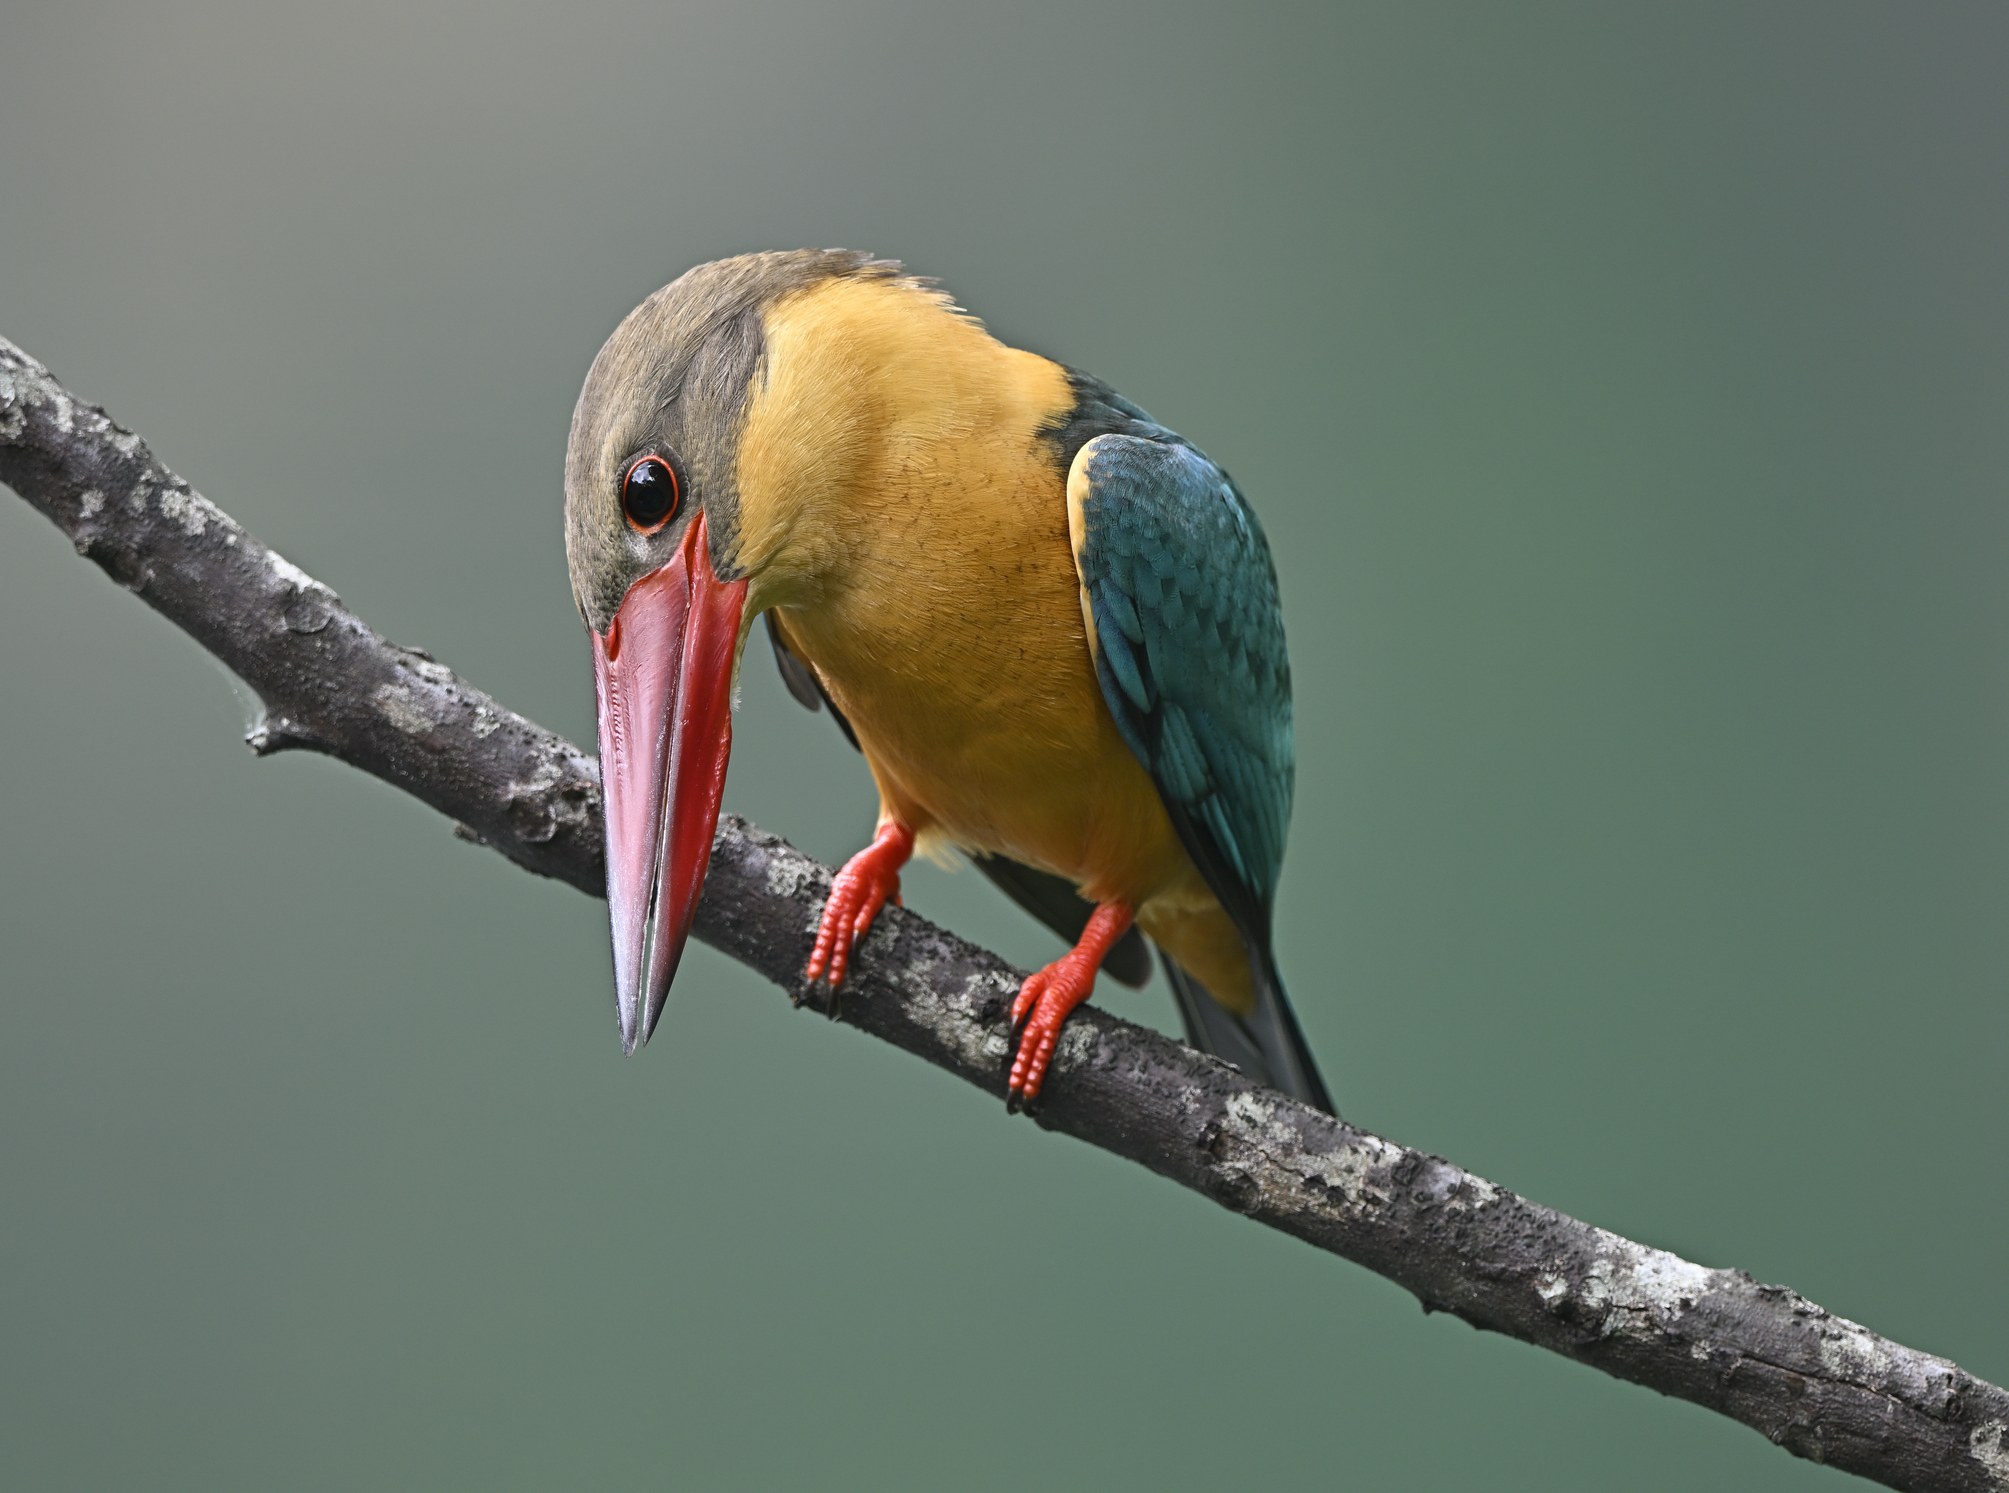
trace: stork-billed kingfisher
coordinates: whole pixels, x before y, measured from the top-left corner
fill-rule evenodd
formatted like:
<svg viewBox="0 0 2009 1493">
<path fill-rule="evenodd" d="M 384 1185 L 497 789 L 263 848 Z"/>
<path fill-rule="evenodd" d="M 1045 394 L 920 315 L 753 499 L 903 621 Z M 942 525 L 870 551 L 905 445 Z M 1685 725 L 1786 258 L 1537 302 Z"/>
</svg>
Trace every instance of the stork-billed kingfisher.
<svg viewBox="0 0 2009 1493">
<path fill-rule="evenodd" d="M 1333 1107 L 1284 996 L 1271 945 L 1272 909 L 1294 786 L 1290 679 L 1273 563 L 1256 516 L 1233 481 L 1197 448 L 1092 377 L 1000 342 L 932 285 L 860 252 L 807 250 L 742 256 L 696 267 L 637 306 L 596 355 L 574 413 L 564 474 L 570 583 L 594 646 L 618 1015 L 627 1052 L 648 1040 L 677 967 L 707 866 L 730 752 L 732 682 L 753 620 L 762 615 L 789 690 L 812 710 L 827 705 L 867 762 L 881 798 L 876 838 L 836 875 L 806 974 L 836 984 L 912 853 L 964 854 L 1074 947 L 1026 981 L 1014 1005 L 1009 1103 L 1038 1096 L 1066 1016 L 1089 995 L 1099 966 L 1136 985 L 1150 974 L 1139 928 L 1159 947 L 1191 1041 L 1312 1104 Z"/>
</svg>

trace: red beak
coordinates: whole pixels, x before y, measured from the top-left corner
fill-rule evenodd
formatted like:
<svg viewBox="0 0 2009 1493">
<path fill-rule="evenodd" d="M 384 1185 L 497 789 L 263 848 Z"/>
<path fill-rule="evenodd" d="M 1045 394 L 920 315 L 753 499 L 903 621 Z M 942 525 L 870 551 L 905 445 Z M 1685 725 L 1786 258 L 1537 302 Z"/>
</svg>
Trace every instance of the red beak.
<svg viewBox="0 0 2009 1493">
<path fill-rule="evenodd" d="M 623 599 L 605 636 L 593 633 L 610 904 L 619 1019 L 624 1051 L 631 1054 L 650 1038 L 683 951 L 708 865 L 730 752 L 732 670 L 747 581 L 720 584 L 711 570 L 704 513 L 699 512 L 670 562 L 634 583 Z"/>
</svg>

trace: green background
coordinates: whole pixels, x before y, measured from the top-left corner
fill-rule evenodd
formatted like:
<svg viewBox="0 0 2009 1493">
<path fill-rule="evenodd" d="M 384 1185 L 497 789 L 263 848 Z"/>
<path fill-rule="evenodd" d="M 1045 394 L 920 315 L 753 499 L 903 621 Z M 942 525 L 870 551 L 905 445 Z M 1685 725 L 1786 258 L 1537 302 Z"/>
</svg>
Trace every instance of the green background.
<svg viewBox="0 0 2009 1493">
<path fill-rule="evenodd" d="M 1276 7 L 756 3 L 679 8 L 10 4 L 0 19 L 0 328 L 374 624 L 579 742 L 592 733 L 588 651 L 565 588 L 558 489 L 570 405 L 595 348 L 630 305 L 693 262 L 758 247 L 862 246 L 937 276 L 1002 337 L 1092 370 L 1210 450 L 1253 496 L 1276 547 L 1297 676 L 1300 776 L 1279 943 L 1307 1033 L 1350 1118 L 1630 1237 L 1795 1286 L 1843 1315 L 2009 1383 L 2009 656 L 2009 9 L 1991 4 Z M 455 841 L 430 811 L 332 761 L 251 758 L 229 679 L 10 495 L 0 512 L 0 1480 L 17 1489 L 1220 1487 L 1682 1489 L 1839 1487 L 1732 1423 L 1418 1309 L 1398 1288 L 1028 1123 L 911 1059 L 812 1018 L 710 951 L 694 950 L 647 1053 L 619 1058 L 601 905 Z M 863 843 L 874 806 L 860 761 L 750 653 L 727 804 L 830 860 Z M 914 872 L 910 903 L 1026 963 L 1054 945 L 975 875 Z M 1169 1028 L 1157 989 L 1107 1003 Z"/>
</svg>

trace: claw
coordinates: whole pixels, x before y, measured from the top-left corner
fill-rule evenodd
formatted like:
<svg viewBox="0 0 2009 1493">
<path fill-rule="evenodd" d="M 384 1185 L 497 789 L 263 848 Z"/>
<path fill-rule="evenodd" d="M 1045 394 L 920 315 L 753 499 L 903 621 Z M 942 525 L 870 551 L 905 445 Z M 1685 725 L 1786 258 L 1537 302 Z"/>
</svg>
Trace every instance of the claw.
<svg viewBox="0 0 2009 1493">
<path fill-rule="evenodd" d="M 1006 1100 L 1008 1113 L 1015 1113 L 1038 1096 L 1058 1043 L 1060 1031 L 1069 1014 L 1092 993 L 1095 977 L 1104 955 L 1128 929 L 1133 919 L 1132 909 L 1120 902 L 1099 904 L 1073 951 L 1026 978 L 1012 1007 L 1008 1048 L 1010 1059 Z"/>
<path fill-rule="evenodd" d="M 890 820 L 881 825 L 872 845 L 854 855 L 837 874 L 821 917 L 817 939 L 804 975 L 812 982 L 827 973 L 832 992 L 828 1013 L 834 1020 L 839 1012 L 835 993 L 847 973 L 851 952 L 889 898 L 899 905 L 899 869 L 912 855 L 914 836 L 905 826 Z"/>
</svg>

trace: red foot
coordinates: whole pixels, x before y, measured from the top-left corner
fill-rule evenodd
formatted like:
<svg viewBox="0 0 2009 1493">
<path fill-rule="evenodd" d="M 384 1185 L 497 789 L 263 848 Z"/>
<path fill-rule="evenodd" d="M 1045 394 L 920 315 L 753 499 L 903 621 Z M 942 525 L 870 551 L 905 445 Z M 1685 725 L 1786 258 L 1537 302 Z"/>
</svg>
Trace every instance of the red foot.
<svg viewBox="0 0 2009 1493">
<path fill-rule="evenodd" d="M 1011 1021 L 1018 1040 L 1008 1080 L 1007 1108 L 1015 1110 L 1038 1095 L 1067 1015 L 1088 998 L 1103 957 L 1128 930 L 1134 917 L 1131 907 L 1111 902 L 1098 905 L 1073 951 L 1026 979 L 1012 1008 Z"/>
<path fill-rule="evenodd" d="M 898 872 L 913 853 L 914 832 L 890 820 L 880 826 L 872 845 L 854 855 L 834 878 L 832 890 L 822 914 L 816 943 L 805 973 L 812 983 L 828 969 L 829 982 L 833 989 L 842 983 L 855 940 L 863 936 L 889 897 L 898 904 L 900 886 Z"/>
</svg>

